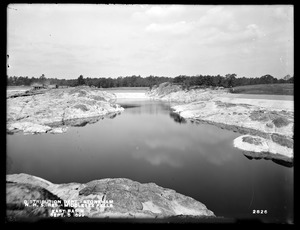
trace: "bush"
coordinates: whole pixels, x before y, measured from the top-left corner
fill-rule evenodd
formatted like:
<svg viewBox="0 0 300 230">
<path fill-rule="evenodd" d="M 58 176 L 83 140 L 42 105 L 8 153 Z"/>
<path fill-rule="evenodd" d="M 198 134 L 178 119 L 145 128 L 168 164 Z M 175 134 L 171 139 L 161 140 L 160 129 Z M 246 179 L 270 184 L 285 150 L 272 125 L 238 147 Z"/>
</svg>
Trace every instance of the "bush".
<svg viewBox="0 0 300 230">
<path fill-rule="evenodd" d="M 274 125 L 278 128 L 286 126 L 290 123 L 286 118 L 282 117 L 278 117 L 273 120 Z"/>
<path fill-rule="evenodd" d="M 265 122 L 269 120 L 269 118 L 268 114 L 264 113 L 266 112 L 262 110 L 257 110 L 259 111 L 252 111 L 249 117 L 251 118 L 249 119 L 256 121 L 260 121 Z"/>
<path fill-rule="evenodd" d="M 285 137 L 285 136 L 274 133 L 274 134 L 271 135 L 272 141 L 280 145 L 285 146 L 289 148 L 293 148 L 293 144 L 294 142 L 292 138 Z"/>
</svg>

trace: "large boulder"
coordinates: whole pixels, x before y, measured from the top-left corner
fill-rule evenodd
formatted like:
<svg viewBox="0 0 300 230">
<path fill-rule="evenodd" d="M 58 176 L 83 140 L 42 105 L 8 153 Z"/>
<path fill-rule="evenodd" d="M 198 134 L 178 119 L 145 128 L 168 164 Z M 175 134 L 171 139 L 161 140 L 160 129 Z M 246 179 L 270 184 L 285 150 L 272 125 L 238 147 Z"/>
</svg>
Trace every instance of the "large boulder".
<svg viewBox="0 0 300 230">
<path fill-rule="evenodd" d="M 215 217 L 214 213 L 208 209 L 204 204 L 190 197 L 180 194 L 173 190 L 161 187 L 153 183 L 146 183 L 144 184 L 124 178 L 103 179 L 95 180 L 85 184 L 76 183 L 62 184 L 54 184 L 41 178 L 36 177 L 26 174 L 12 174 L 6 176 L 7 186 L 12 192 L 11 183 L 15 186 L 20 186 L 12 196 L 11 192 L 7 193 L 7 200 L 15 199 L 16 194 L 24 194 L 23 189 L 27 191 L 30 186 L 32 195 L 35 188 L 39 193 L 41 188 L 56 196 L 60 199 L 64 201 L 64 205 L 73 207 L 79 213 L 83 213 L 85 217 L 96 218 L 164 218 L 178 216 L 205 217 Z M 14 203 L 22 203 L 21 198 Z M 37 196 L 36 199 L 44 197 Z M 25 217 L 29 215 L 25 214 Z"/>
<path fill-rule="evenodd" d="M 258 136 L 246 135 L 242 135 L 244 136 L 237 137 L 234 141 L 234 146 L 242 150 L 245 156 L 249 158 L 250 159 L 265 159 L 286 162 L 289 166 L 293 165 L 293 149 L 286 146 L 281 145 L 272 141 L 271 139 L 266 139 Z"/>
</svg>

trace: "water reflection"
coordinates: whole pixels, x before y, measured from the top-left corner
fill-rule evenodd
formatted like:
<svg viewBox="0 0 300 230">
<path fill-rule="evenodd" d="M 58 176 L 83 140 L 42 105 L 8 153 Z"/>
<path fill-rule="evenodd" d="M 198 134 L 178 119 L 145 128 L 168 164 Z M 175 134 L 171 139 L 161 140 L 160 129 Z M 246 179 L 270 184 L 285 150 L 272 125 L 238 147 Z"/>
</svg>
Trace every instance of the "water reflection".
<svg viewBox="0 0 300 230">
<path fill-rule="evenodd" d="M 168 165 L 172 167 L 181 167 L 183 162 L 182 158 L 184 153 L 187 149 L 188 142 L 182 138 L 176 135 L 169 136 L 169 137 L 163 134 L 162 136 L 161 134 L 156 136 L 150 135 L 143 139 L 139 139 L 138 144 L 134 151 L 132 152 L 132 156 L 137 159 L 143 159 L 151 164 L 155 166 L 159 166 L 163 164 Z"/>
<path fill-rule="evenodd" d="M 166 165 L 177 168 L 184 166 L 185 159 L 196 157 L 203 162 L 207 162 L 207 165 L 216 165 L 220 166 L 228 163 L 235 156 L 229 152 L 225 153 L 227 148 L 231 149 L 231 146 L 227 144 L 235 134 L 227 135 L 222 134 L 227 132 L 210 125 L 203 125 L 201 128 L 191 124 L 188 124 L 184 126 L 176 126 L 170 119 L 161 121 L 157 120 L 158 125 L 154 127 L 155 131 L 150 131 L 153 126 L 150 121 L 148 125 L 139 126 L 143 130 L 144 134 L 139 133 L 138 135 L 132 132 L 130 135 L 135 141 L 131 143 L 132 149 L 132 156 L 136 159 L 142 159 L 154 166 Z"/>
<path fill-rule="evenodd" d="M 75 124 L 74 122 L 72 126 L 77 127 L 82 127 L 86 126 L 89 122 L 90 121 L 77 121 Z"/>
<path fill-rule="evenodd" d="M 187 123 L 186 119 L 185 119 L 178 114 L 174 112 L 170 112 L 170 117 L 172 117 L 174 121 L 178 123 L 183 124 Z"/>
<path fill-rule="evenodd" d="M 155 151 L 150 151 L 150 153 L 148 149 L 142 149 L 140 150 L 138 146 L 136 149 L 138 151 L 135 151 L 132 153 L 132 157 L 136 159 L 143 159 L 147 162 L 154 166 L 160 166 L 165 164 L 166 165 L 177 168 L 182 166 L 182 162 L 180 158 L 174 158 L 174 156 L 172 156 L 168 150 L 162 149 L 159 152 Z"/>
<path fill-rule="evenodd" d="M 116 113 L 109 115 L 108 118 L 113 119 L 117 116 L 117 113 Z"/>
<path fill-rule="evenodd" d="M 88 124 L 93 124 L 98 122 L 99 121 L 104 119 L 105 118 L 113 119 L 118 115 L 120 115 L 120 113 L 111 113 L 103 116 L 99 116 L 86 118 L 79 118 L 75 119 L 65 120 L 63 124 L 68 126 L 79 127 L 84 127 Z"/>
<path fill-rule="evenodd" d="M 293 161 L 289 161 L 280 159 L 270 159 L 269 157 L 257 156 L 257 154 L 255 154 L 252 156 L 251 157 L 251 153 L 247 153 L 247 156 L 246 154 L 242 154 L 248 159 L 251 160 L 255 159 L 253 160 L 259 160 L 263 159 L 266 160 L 270 160 L 279 165 L 284 166 L 290 168 L 292 168 L 294 166 L 294 162 Z"/>
<path fill-rule="evenodd" d="M 63 124 L 69 126 L 79 127 L 83 127 L 87 125 L 88 124 L 92 124 L 97 122 L 102 119 L 104 119 L 104 117 L 102 116 L 96 116 L 98 117 L 83 118 L 75 119 L 65 120 Z"/>
<path fill-rule="evenodd" d="M 268 216 L 259 215 L 259 218 L 271 218 L 281 221 L 287 211 L 292 209 L 293 199 L 290 203 L 286 198 L 292 197 L 292 178 L 293 169 L 278 166 L 274 163 L 263 161 L 251 162 L 245 158 L 240 150 L 233 147 L 233 141 L 239 134 L 207 124 L 195 125 L 189 122 L 179 126 L 177 116 L 172 117 L 168 104 L 152 101 L 122 101 L 130 106 L 115 119 L 107 119 L 84 128 L 73 127 L 66 133 L 62 135 L 7 135 L 8 156 L 13 160 L 11 173 L 19 173 L 23 172 L 42 177 L 54 183 L 68 183 L 72 181 L 84 183 L 96 179 L 126 177 L 143 183 L 153 182 L 161 186 L 173 189 L 202 202 L 218 216 L 236 217 L 242 215 L 253 218 L 252 212 L 248 209 L 250 201 L 253 208 L 263 207 L 268 210 Z M 253 188 L 255 191 L 255 196 L 252 203 Z"/>
<path fill-rule="evenodd" d="M 294 166 L 294 162 L 289 162 L 281 160 L 275 159 L 273 159 L 271 160 L 277 164 L 287 167 L 292 168 Z"/>
<path fill-rule="evenodd" d="M 116 103 L 120 105 L 121 107 L 125 108 L 125 112 L 127 113 L 136 114 L 158 114 L 167 113 L 170 111 L 170 107 L 168 104 L 162 103 L 156 103 L 156 105 L 154 107 L 155 102 L 149 101 L 151 100 L 145 101 L 137 101 L 135 102 L 128 99 L 118 99 Z"/>
<path fill-rule="evenodd" d="M 7 173 L 11 173 L 10 172 L 13 166 L 13 161 L 11 157 L 9 156 L 8 155 L 6 159 L 6 163 L 7 169 L 6 167 Z"/>
<path fill-rule="evenodd" d="M 140 107 L 140 105 L 134 104 L 126 104 L 122 103 L 124 104 L 120 103 L 121 107 L 123 107 L 125 109 L 131 108 Z"/>
<path fill-rule="evenodd" d="M 270 160 L 279 165 L 291 168 L 295 164 L 289 158 L 282 156 L 284 157 L 278 157 L 274 159 L 271 159 L 269 155 L 265 153 L 261 153 L 247 152 L 248 153 L 244 153 L 244 155 L 247 159 L 251 160 L 253 159 L 257 160 L 261 159 Z M 172 111 L 171 111 L 169 115 L 176 123 L 185 124 L 187 123 L 187 120 L 182 117 L 178 114 Z M 194 120 L 190 120 L 190 124 L 200 125 L 197 123 L 199 122 L 194 122 Z"/>
</svg>

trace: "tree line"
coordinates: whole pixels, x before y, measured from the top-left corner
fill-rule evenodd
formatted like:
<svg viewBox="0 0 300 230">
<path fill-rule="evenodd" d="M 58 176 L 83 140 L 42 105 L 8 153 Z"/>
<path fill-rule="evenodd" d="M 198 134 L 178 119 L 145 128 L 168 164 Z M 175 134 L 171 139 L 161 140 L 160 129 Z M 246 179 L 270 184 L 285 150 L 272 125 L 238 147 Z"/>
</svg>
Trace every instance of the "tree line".
<svg viewBox="0 0 300 230">
<path fill-rule="evenodd" d="M 84 78 L 82 74 L 76 79 L 67 79 L 47 78 L 43 75 L 38 78 L 33 77 L 29 78 L 27 75 L 26 77 L 20 76 L 21 77 L 13 76 L 7 77 L 7 86 L 19 86 L 23 85 L 25 86 L 29 86 L 34 83 L 46 84 L 44 83 L 50 84 L 55 84 L 59 86 L 68 86 L 72 87 L 80 85 L 85 85 L 92 86 L 100 88 L 123 87 L 151 87 L 154 85 L 160 84 L 164 82 L 171 81 L 173 78 L 166 77 L 150 76 L 143 78 L 140 76 L 130 76 L 114 78 L 88 78 L 90 77 Z"/>
<path fill-rule="evenodd" d="M 175 83 L 182 85 L 184 88 L 188 88 L 192 86 L 199 86 L 210 87 L 208 86 L 217 87 L 222 87 L 227 88 L 239 86 L 250 85 L 265 84 L 288 83 L 294 83 L 294 78 L 289 75 L 287 75 L 283 78 L 282 79 L 278 79 L 268 74 L 260 77 L 253 78 L 249 78 L 243 77 L 239 78 L 238 79 L 236 74 L 227 74 L 224 76 L 219 76 L 221 75 L 213 76 L 209 75 L 187 76 L 178 76 L 173 79 L 172 82 Z"/>
<path fill-rule="evenodd" d="M 7 86 L 29 86 L 34 83 L 49 84 L 55 84 L 59 86 L 68 86 L 72 87 L 81 85 L 85 85 L 92 86 L 100 88 L 123 87 L 148 87 L 152 88 L 152 86 L 160 84 L 164 82 L 169 82 L 182 85 L 185 88 L 189 88 L 193 86 L 211 87 L 223 87 L 228 88 L 238 86 L 248 85 L 265 84 L 288 83 L 294 83 L 294 76 L 288 75 L 281 79 L 277 79 L 270 75 L 265 75 L 260 77 L 252 78 L 248 78 L 244 77 L 238 78 L 236 74 L 227 74 L 224 76 L 218 75 L 214 76 L 210 75 L 199 75 L 193 76 L 179 75 L 174 78 L 168 77 L 154 76 L 150 75 L 150 76 L 144 78 L 136 75 L 123 77 L 113 78 L 88 78 L 90 77 L 84 78 L 82 74 L 76 79 L 68 79 L 46 78 L 44 74 L 37 78 L 33 77 L 13 76 L 7 77 Z"/>
</svg>

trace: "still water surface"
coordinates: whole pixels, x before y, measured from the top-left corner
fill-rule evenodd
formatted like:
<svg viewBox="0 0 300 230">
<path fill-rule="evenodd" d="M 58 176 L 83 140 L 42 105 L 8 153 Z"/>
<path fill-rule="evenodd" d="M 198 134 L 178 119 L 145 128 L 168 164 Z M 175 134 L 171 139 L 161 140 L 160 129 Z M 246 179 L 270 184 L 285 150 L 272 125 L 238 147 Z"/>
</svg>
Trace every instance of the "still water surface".
<svg viewBox="0 0 300 230">
<path fill-rule="evenodd" d="M 106 118 L 94 124 L 88 124 L 83 127 L 70 127 L 66 134 L 21 135 L 23 134 L 7 135 L 7 173 L 26 173 L 41 177 L 54 183 L 63 183 L 76 182 L 85 183 L 95 179 L 108 178 L 128 178 L 142 183 L 153 182 L 160 186 L 173 189 L 180 193 L 191 197 L 203 203 L 218 216 L 234 218 L 255 218 L 268 222 L 293 222 L 293 169 L 279 165 L 269 160 L 250 160 L 245 157 L 240 150 L 233 147 L 233 141 L 239 134 L 206 124 L 194 124 L 190 122 L 183 122 L 177 117 L 172 116 L 169 105 L 162 102 L 147 100 L 119 99 L 117 103 L 126 108 L 123 113 L 111 119 Z M 252 214 L 254 209 L 267 210 L 267 214 Z"/>
</svg>

